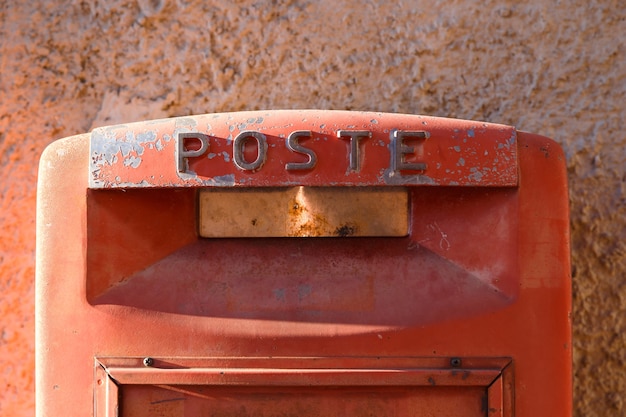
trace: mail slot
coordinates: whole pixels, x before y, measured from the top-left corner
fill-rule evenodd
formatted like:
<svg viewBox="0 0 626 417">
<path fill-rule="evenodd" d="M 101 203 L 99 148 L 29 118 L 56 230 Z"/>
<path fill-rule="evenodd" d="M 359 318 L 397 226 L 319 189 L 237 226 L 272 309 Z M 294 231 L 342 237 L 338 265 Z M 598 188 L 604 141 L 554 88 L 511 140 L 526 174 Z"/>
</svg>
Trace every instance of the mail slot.
<svg viewBox="0 0 626 417">
<path fill-rule="evenodd" d="M 504 125 L 412 115 L 338 111 L 293 110 L 209 114 L 105 127 L 52 143 L 42 156 L 39 174 L 37 224 L 36 327 L 36 396 L 38 416 L 416 416 L 571 416 L 571 308 L 567 185 L 563 152 L 552 140 Z"/>
</svg>

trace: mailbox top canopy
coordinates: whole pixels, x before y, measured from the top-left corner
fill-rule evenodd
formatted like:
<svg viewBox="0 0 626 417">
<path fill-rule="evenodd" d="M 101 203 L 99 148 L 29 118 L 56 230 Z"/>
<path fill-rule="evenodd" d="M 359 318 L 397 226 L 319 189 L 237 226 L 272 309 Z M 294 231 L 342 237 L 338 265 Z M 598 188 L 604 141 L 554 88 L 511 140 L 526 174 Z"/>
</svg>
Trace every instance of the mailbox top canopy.
<svg viewBox="0 0 626 417">
<path fill-rule="evenodd" d="M 512 187 L 518 186 L 517 137 L 514 127 L 497 124 L 414 115 L 365 112 L 310 110 L 280 110 L 209 114 L 158 120 L 97 128 L 90 135 L 89 187 L 94 189 L 111 188 L 214 187 L 317 186 L 362 186 L 417 185 Z"/>
</svg>

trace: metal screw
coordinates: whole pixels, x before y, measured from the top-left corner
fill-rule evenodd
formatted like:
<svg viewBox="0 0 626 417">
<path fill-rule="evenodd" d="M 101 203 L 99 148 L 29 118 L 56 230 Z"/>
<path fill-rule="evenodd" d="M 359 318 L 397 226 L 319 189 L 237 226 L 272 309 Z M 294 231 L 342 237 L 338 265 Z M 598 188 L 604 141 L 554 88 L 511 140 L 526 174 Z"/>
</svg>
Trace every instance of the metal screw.
<svg viewBox="0 0 626 417">
<path fill-rule="evenodd" d="M 462 363 L 461 359 L 459 358 L 452 358 L 450 361 L 450 365 L 453 367 L 460 367 Z"/>
<path fill-rule="evenodd" d="M 153 366 L 154 362 L 154 361 L 151 357 L 147 357 L 143 359 L 143 362 L 144 366 L 149 367 Z"/>
</svg>

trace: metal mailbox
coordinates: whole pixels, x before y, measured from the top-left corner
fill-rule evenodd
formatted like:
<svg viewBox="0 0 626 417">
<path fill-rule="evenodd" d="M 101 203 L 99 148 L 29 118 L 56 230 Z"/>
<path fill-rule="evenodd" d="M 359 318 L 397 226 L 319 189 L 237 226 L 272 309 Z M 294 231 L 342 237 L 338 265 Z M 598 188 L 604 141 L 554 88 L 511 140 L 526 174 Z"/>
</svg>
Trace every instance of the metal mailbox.
<svg viewBox="0 0 626 417">
<path fill-rule="evenodd" d="M 305 110 L 211 114 L 106 127 L 55 142 L 43 154 L 39 174 L 37 225 L 36 333 L 37 416 L 407 416 L 571 416 L 571 306 L 568 203 L 564 156 L 558 145 L 546 138 L 497 124 L 400 114 Z"/>
</svg>

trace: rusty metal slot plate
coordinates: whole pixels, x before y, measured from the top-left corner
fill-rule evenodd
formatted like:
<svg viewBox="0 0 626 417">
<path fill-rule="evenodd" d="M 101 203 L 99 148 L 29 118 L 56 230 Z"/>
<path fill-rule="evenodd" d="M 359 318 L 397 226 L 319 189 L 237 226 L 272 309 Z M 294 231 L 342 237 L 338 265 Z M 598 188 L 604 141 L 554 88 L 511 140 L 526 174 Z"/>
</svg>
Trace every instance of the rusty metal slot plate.
<svg viewBox="0 0 626 417">
<path fill-rule="evenodd" d="M 408 189 L 404 187 L 387 187 L 383 188 L 371 187 L 350 188 L 342 187 L 300 187 L 232 189 L 204 189 L 199 192 L 199 235 L 204 238 L 265 237 L 399 237 L 408 235 L 409 219 Z"/>
</svg>

